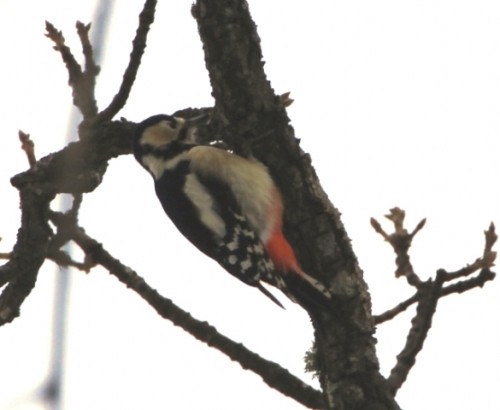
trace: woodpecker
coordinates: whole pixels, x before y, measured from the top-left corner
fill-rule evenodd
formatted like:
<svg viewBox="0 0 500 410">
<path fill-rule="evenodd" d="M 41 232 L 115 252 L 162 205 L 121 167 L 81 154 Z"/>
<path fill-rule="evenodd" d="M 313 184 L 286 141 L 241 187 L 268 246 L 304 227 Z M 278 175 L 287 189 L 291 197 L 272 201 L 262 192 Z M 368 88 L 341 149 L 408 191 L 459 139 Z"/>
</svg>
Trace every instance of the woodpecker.
<svg viewBox="0 0 500 410">
<path fill-rule="evenodd" d="M 279 306 L 283 307 L 279 301 L 261 282 L 277 287 L 293 301 L 308 305 L 325 305 L 332 296 L 324 285 L 302 271 L 292 248 L 282 233 L 283 204 L 281 196 L 266 167 L 259 162 L 239 156 L 217 147 L 196 144 L 197 121 L 163 114 L 150 117 L 138 124 L 133 141 L 134 158 L 153 176 L 156 194 L 165 212 L 180 232 L 199 250 L 219 263 L 225 270 L 245 283 L 257 288 Z"/>
</svg>

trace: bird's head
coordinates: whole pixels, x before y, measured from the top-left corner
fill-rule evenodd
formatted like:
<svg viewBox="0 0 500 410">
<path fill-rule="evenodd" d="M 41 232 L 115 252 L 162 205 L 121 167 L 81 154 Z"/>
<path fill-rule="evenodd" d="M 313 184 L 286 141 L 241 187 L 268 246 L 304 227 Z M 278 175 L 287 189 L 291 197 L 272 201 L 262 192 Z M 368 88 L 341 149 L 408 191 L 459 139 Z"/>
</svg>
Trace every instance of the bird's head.
<svg viewBox="0 0 500 410">
<path fill-rule="evenodd" d="M 144 154 L 163 149 L 167 147 L 175 141 L 187 144 L 191 144 L 196 143 L 196 131 L 199 125 L 202 121 L 206 121 L 207 116 L 204 115 L 188 119 L 180 117 L 163 114 L 160 114 L 150 117 L 138 124 L 135 133 L 133 144 L 134 155 L 138 160 Z"/>
<path fill-rule="evenodd" d="M 184 128 L 186 122 L 183 118 L 162 114 L 152 116 L 138 124 L 135 134 L 134 143 L 134 151 L 141 150 L 153 150 L 167 145 L 178 139 Z"/>
</svg>

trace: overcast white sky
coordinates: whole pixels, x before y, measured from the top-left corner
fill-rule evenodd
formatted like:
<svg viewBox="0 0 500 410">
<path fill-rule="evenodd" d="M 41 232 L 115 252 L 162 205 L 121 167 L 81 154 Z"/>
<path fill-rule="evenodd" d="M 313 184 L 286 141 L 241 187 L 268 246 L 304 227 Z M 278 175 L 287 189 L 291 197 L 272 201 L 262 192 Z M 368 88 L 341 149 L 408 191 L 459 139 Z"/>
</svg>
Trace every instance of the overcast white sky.
<svg viewBox="0 0 500 410">
<path fill-rule="evenodd" d="M 500 24 L 500 3 L 492 1 L 311 1 L 270 0 L 249 2 L 261 36 L 268 77 L 278 94 L 290 90 L 295 101 L 288 111 L 303 148 L 312 155 L 314 165 L 331 200 L 339 208 L 371 290 L 375 314 L 382 312 L 412 294 L 403 280 L 393 279 L 393 253 L 369 227 L 370 216 L 379 218 L 395 205 L 406 209 L 410 228 L 425 216 L 429 223 L 414 242 L 413 263 L 424 279 L 440 268 L 455 270 L 482 254 L 483 232 L 492 220 L 500 224 Z M 303 407 L 273 391 L 253 375 L 159 317 L 144 302 L 101 269 L 88 274 L 72 271 L 64 401 L 66 409 L 252 409 L 297 410 Z M 302 357 L 313 337 L 307 317 L 290 302 L 284 312 L 198 254 L 175 231 L 158 205 L 149 176 L 130 157 L 113 160 L 99 190 L 86 196 L 80 219 L 89 234 L 105 244 L 108 250 L 145 277 L 158 290 L 201 319 L 207 320 L 227 335 L 304 378 Z M 0 175 L 0 251 L 10 251 L 19 223 L 17 191 L 10 186 L 9 178 L 28 167 L 16 136 L 19 128 L 32 135 L 39 158 L 63 147 L 71 101 L 65 68 L 43 34 L 45 19 L 62 29 L 75 54 L 80 50 L 74 28 L 75 20 L 92 21 L 93 1 L 50 0 L 46 1 L 1 0 L 0 48 L 3 56 L 0 71 L 1 146 Z M 415 367 L 397 398 L 404 410 L 433 409 L 498 409 L 500 285 L 497 281 L 461 296 L 451 296 L 441 300 L 431 331 Z M 183 107 L 211 105 L 210 89 L 196 26 L 190 14 L 191 0 L 160 2 L 139 77 L 122 116 L 134 121 L 162 112 L 169 113 Z M 30 396 L 47 374 L 55 265 L 47 262 L 17 321 L 0 329 L 0 410 L 42 409 Z M 99 80 L 98 101 L 102 108 L 114 95 L 127 62 L 142 0 L 117 3 L 107 42 L 107 51 Z M 407 314 L 377 330 L 378 348 L 383 374 L 387 374 L 405 340 L 411 316 Z"/>
</svg>

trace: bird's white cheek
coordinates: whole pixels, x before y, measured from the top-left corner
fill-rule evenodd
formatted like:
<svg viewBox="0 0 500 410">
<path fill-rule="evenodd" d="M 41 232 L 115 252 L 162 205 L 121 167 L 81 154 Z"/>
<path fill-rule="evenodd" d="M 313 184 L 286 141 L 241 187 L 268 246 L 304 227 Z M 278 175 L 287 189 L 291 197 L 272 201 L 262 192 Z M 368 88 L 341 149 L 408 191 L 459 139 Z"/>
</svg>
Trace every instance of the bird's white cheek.
<svg viewBox="0 0 500 410">
<path fill-rule="evenodd" d="M 183 189 L 184 193 L 188 196 L 199 212 L 200 221 L 217 236 L 221 241 L 224 237 L 226 232 L 225 223 L 215 209 L 215 205 L 214 200 L 203 185 L 193 173 L 186 176 L 186 180 Z"/>
<path fill-rule="evenodd" d="M 181 160 L 186 159 L 181 155 L 169 160 L 165 160 L 154 155 L 147 155 L 142 158 L 143 164 L 156 180 L 160 178 L 166 170 L 171 170 L 175 168 Z"/>
</svg>

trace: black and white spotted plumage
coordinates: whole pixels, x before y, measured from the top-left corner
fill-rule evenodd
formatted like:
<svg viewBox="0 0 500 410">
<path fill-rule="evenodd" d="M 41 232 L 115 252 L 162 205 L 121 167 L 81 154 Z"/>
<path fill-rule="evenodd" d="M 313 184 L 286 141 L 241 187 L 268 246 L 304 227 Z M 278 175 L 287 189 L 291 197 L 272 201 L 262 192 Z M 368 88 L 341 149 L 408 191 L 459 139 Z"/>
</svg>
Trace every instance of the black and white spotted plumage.
<svg viewBox="0 0 500 410">
<path fill-rule="evenodd" d="M 327 306 L 331 295 L 324 285 L 301 270 L 292 248 L 282 233 L 283 204 L 279 193 L 267 170 L 261 163 L 249 160 L 215 147 L 196 144 L 196 128 L 184 119 L 165 115 L 156 115 L 139 124 L 135 135 L 133 149 L 135 158 L 153 176 L 156 193 L 164 210 L 181 233 L 201 251 L 218 262 L 223 268 L 246 284 L 256 287 L 278 305 L 283 306 L 260 282 L 264 282 L 280 289 L 292 300 L 304 306 Z"/>
<path fill-rule="evenodd" d="M 164 210 L 181 233 L 201 251 L 215 260 L 230 273 L 248 285 L 254 286 L 280 306 L 282 304 L 260 283 L 262 281 L 286 291 L 284 281 L 275 275 L 275 267 L 265 249 L 261 239 L 242 214 L 242 209 L 231 183 L 224 183 L 216 177 L 233 155 L 214 147 L 196 145 L 183 141 L 190 138 L 188 128 L 181 128 L 186 135 L 176 136 L 171 140 L 163 141 L 165 136 L 162 124 L 172 127 L 185 125 L 183 119 L 160 115 L 150 118 L 139 125 L 134 142 L 134 156 L 154 178 L 155 190 Z M 248 167 L 243 172 L 254 171 L 255 164 L 242 158 Z M 253 188 L 259 190 L 259 181 L 252 177 L 252 182 L 246 178 Z M 208 168 L 213 163 L 221 168 L 212 171 Z M 268 185 L 267 176 L 261 173 L 265 177 L 261 184 Z"/>
</svg>

